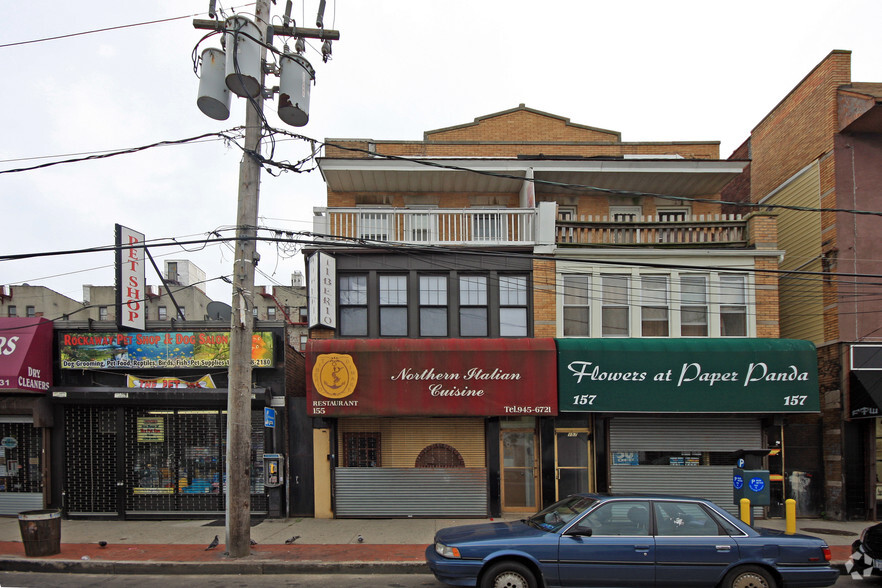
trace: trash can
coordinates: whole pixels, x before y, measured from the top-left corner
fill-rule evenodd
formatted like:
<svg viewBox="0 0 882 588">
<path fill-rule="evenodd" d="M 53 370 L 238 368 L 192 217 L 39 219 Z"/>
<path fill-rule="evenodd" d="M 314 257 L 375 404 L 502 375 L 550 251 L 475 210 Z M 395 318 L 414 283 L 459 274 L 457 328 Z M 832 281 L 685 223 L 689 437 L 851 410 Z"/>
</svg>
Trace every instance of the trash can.
<svg viewBox="0 0 882 588">
<path fill-rule="evenodd" d="M 61 514 L 59 510 L 32 510 L 18 513 L 20 531 L 26 556 L 42 556 L 60 554 Z"/>
</svg>

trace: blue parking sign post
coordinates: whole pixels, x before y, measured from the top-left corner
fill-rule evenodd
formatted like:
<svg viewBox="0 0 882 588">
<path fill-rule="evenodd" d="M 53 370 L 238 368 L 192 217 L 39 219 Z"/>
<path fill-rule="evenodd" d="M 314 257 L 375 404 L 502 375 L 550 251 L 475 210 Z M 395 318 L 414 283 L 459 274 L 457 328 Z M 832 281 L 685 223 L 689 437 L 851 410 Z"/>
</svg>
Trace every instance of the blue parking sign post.
<svg viewBox="0 0 882 588">
<path fill-rule="evenodd" d="M 275 418 L 276 414 L 274 409 L 269 407 L 265 407 L 264 411 L 265 427 L 270 428 L 275 428 Z"/>
</svg>

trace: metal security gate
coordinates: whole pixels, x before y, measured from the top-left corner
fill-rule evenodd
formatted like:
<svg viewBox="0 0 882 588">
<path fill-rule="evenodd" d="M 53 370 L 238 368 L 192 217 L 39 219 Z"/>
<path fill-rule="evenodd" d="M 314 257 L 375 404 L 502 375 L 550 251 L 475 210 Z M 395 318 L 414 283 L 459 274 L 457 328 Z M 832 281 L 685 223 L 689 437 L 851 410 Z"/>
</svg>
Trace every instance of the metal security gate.
<svg viewBox="0 0 882 588">
<path fill-rule="evenodd" d="M 116 469 L 117 443 L 116 409 L 107 407 L 83 406 L 68 406 L 65 410 L 65 462 L 64 507 L 69 514 L 118 516 L 119 511 Z"/>
<path fill-rule="evenodd" d="M 338 424 L 337 454 L 339 467 L 334 468 L 335 514 L 338 518 L 403 517 L 484 517 L 488 512 L 488 496 L 484 424 L 483 419 L 467 418 L 399 418 L 363 418 L 341 419 Z"/>
<path fill-rule="evenodd" d="M 226 411 L 214 409 L 136 407 L 80 407 L 68 406 L 65 415 L 66 440 L 65 445 L 65 509 L 69 515 L 169 515 L 202 514 L 223 515 L 225 508 L 225 483 Z M 267 500 L 263 484 L 264 424 L 262 411 L 252 411 L 251 509 L 256 515 L 267 511 Z"/>
<path fill-rule="evenodd" d="M 735 462 L 731 453 L 739 449 L 754 449 L 762 447 L 762 434 L 759 417 L 736 418 L 724 417 L 672 417 L 647 418 L 635 417 L 615 417 L 610 420 L 610 483 L 612 492 L 621 493 L 639 492 L 682 494 L 709 499 L 728 511 L 737 514 L 737 508 L 733 503 L 732 472 Z"/>
<path fill-rule="evenodd" d="M 42 449 L 42 430 L 34 428 L 32 418 L 23 416 L 2 416 L 0 420 L 0 514 L 15 514 L 22 511 L 43 508 L 43 494 L 42 471 L 43 460 Z"/>
</svg>

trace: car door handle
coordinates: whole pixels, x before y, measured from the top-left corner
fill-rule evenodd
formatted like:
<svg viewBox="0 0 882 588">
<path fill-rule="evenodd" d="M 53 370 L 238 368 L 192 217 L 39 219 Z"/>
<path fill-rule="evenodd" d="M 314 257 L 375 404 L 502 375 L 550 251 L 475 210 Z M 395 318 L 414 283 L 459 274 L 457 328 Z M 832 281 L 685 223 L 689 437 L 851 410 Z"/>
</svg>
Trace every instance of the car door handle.
<svg viewBox="0 0 882 588">
<path fill-rule="evenodd" d="M 635 551 L 642 552 L 647 552 L 650 550 L 650 546 L 646 545 L 635 545 Z"/>
<path fill-rule="evenodd" d="M 729 545 L 717 545 L 715 546 L 717 551 L 724 551 L 726 552 L 731 551 L 731 546 Z"/>
</svg>

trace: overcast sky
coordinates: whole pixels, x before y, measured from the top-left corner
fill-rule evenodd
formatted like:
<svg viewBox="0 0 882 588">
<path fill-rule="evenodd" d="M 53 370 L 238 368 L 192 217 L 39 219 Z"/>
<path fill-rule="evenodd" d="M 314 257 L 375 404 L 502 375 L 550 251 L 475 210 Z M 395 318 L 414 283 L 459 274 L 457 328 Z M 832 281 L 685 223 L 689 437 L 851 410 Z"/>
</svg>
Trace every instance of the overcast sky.
<svg viewBox="0 0 882 588">
<path fill-rule="evenodd" d="M 621 132 L 623 141 L 721 141 L 720 158 L 727 158 L 759 121 L 832 49 L 852 50 L 852 81 L 882 83 L 882 60 L 878 32 L 882 7 L 880 0 L 648 1 L 522 0 L 328 0 L 324 26 L 341 31 L 330 62 L 323 64 L 315 41 L 305 54 L 316 70 L 308 126 L 289 128 L 275 116 L 275 99 L 265 106 L 271 124 L 320 140 L 345 137 L 420 140 L 424 131 L 470 122 L 476 117 L 524 105 L 583 124 Z M 192 28 L 193 17 L 207 18 L 208 0 L 154 0 L 150 2 L 87 0 L 77 2 L 17 2 L 5 6 L 0 45 L 2 69 L 0 171 L 223 131 L 245 123 L 244 100 L 234 98 L 230 119 L 218 122 L 203 115 L 195 105 L 198 84 L 190 54 L 205 32 Z M 0 255 L 69 250 L 112 244 L 115 222 L 144 233 L 148 239 L 198 239 L 235 225 L 240 149 L 214 140 L 29 171 L 0 174 L 3 222 Z M 82 284 L 112 285 L 113 253 L 107 252 L 0 262 L 0 284 L 40 284 L 82 301 Z M 262 226 L 288 231 L 311 231 L 313 207 L 324 205 L 325 189 L 318 172 L 262 177 L 259 213 Z M 299 251 L 262 244 L 257 284 L 289 284 L 291 274 L 304 268 Z M 212 278 L 230 274 L 233 262 L 226 246 L 151 251 L 161 265 L 163 259 L 191 259 Z M 297 161 L 308 155 L 308 145 L 299 141 L 279 141 L 273 159 Z M 314 27 L 318 0 L 293 3 L 298 26 Z M 206 286 L 211 298 L 230 303 L 230 286 L 216 279 Z M 30 43 L 23 42 L 177 17 L 171 21 Z M 246 2 L 217 2 L 229 14 L 254 10 Z M 281 0 L 271 10 L 280 18 L 286 2 Z M 215 36 L 199 47 L 220 46 Z M 159 284 L 158 278 L 148 271 L 148 283 Z"/>
</svg>

